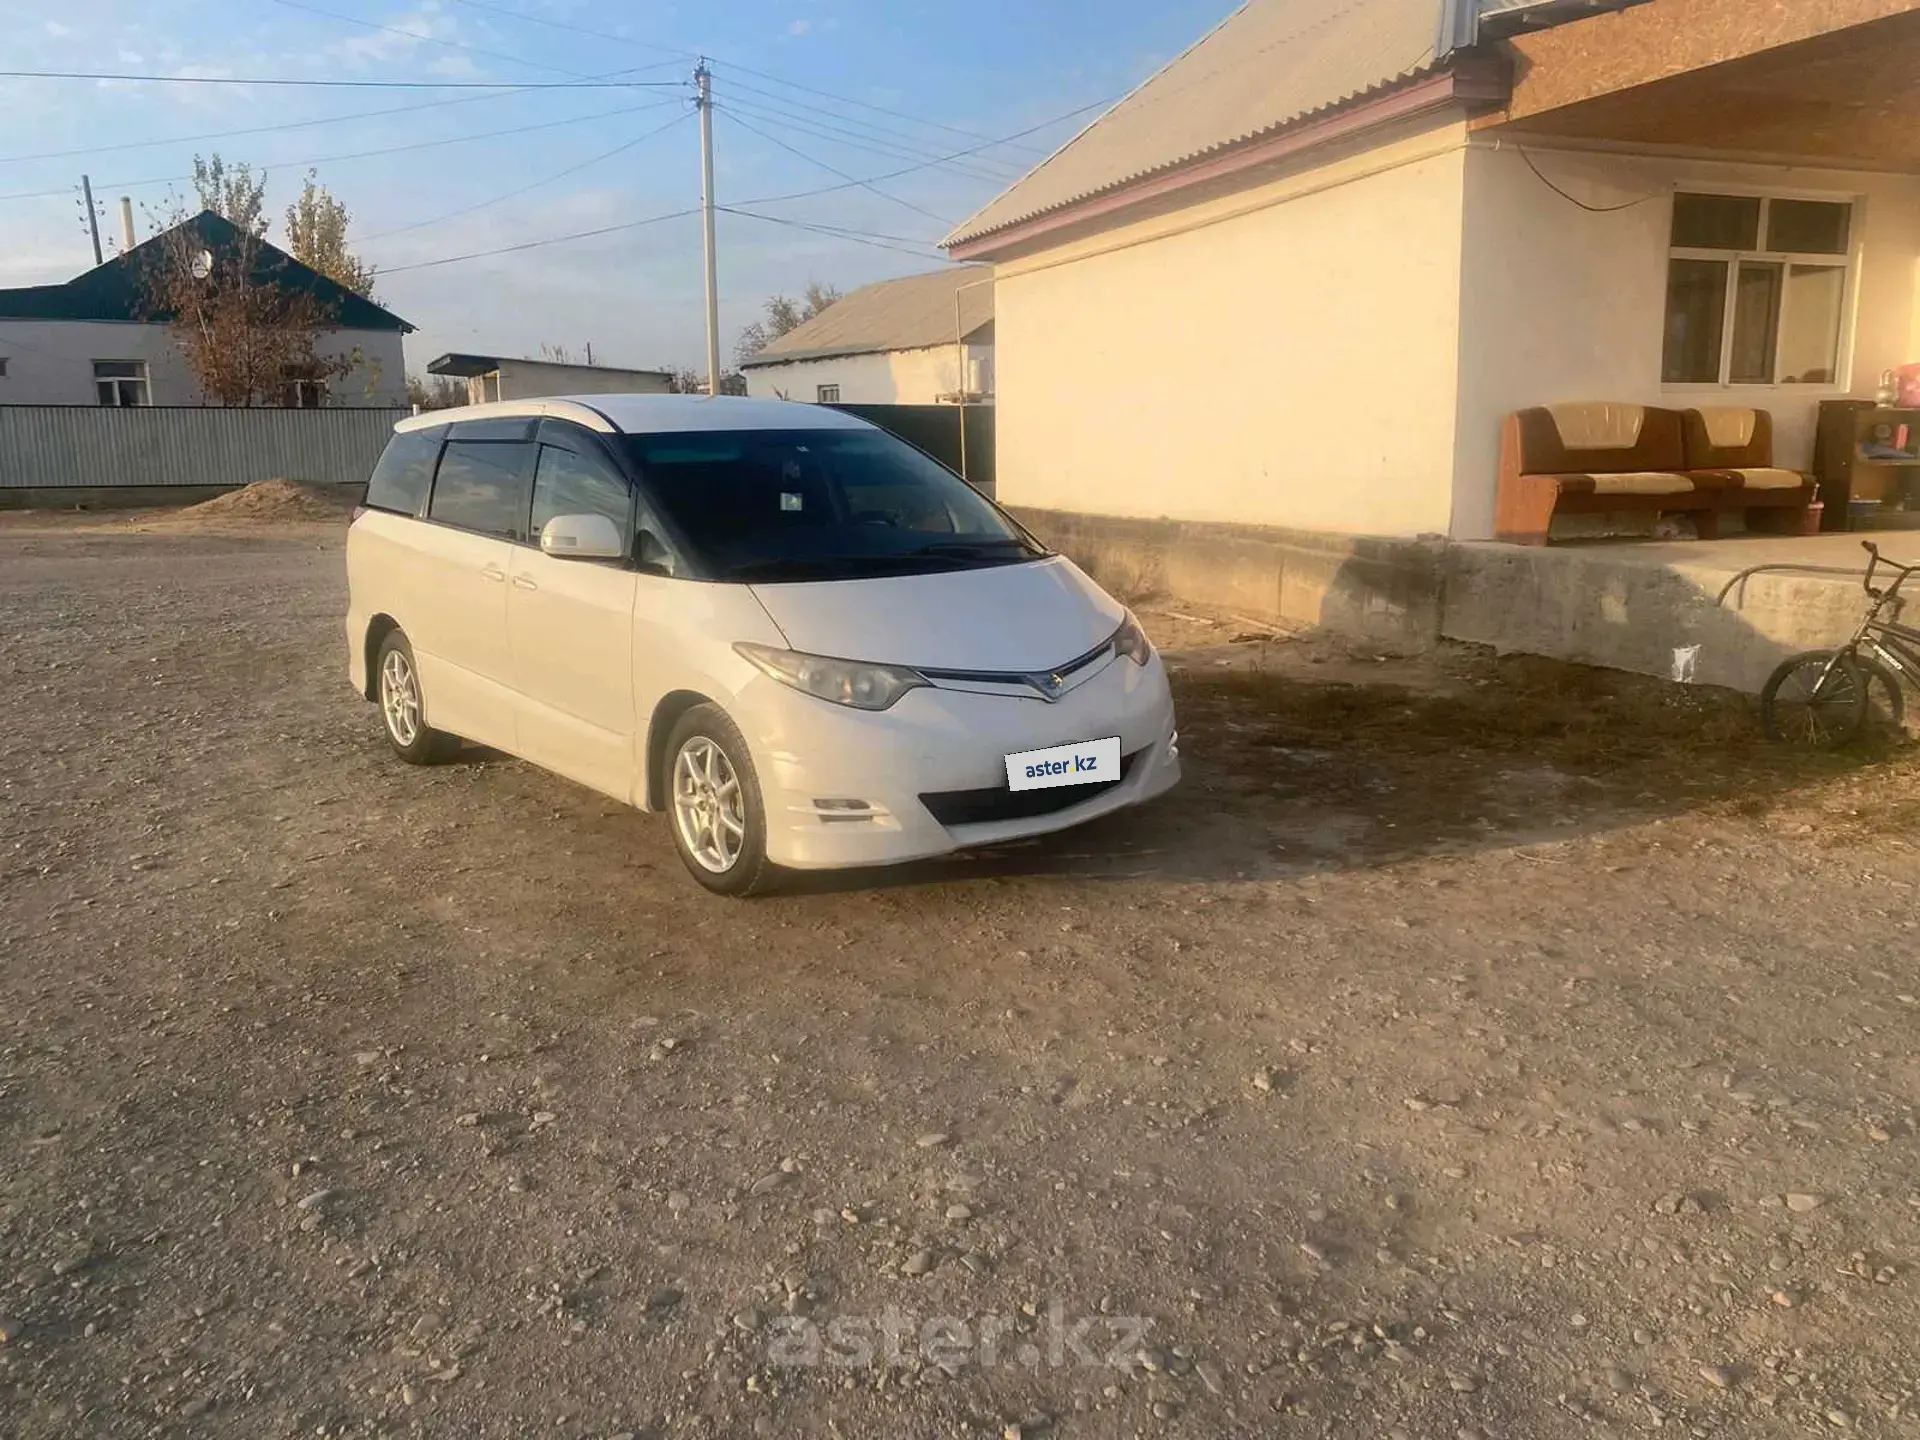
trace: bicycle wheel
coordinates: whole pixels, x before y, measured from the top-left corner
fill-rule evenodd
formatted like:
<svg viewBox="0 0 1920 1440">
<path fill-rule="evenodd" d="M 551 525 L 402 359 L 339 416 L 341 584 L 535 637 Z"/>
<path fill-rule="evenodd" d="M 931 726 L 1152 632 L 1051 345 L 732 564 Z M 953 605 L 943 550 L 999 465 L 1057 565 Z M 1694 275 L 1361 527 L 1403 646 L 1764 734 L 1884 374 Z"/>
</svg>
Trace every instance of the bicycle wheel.
<svg viewBox="0 0 1920 1440">
<path fill-rule="evenodd" d="M 1867 726 L 1873 730 L 1897 738 L 1904 730 L 1905 700 L 1901 680 L 1880 661 L 1868 659 L 1861 662 L 1867 678 Z"/>
<path fill-rule="evenodd" d="M 1816 650 L 1791 657 L 1777 667 L 1761 693 L 1761 713 L 1766 734 L 1774 741 L 1818 748 L 1838 748 L 1854 740 L 1865 726 L 1868 709 L 1867 678 L 1852 654 Z"/>
</svg>

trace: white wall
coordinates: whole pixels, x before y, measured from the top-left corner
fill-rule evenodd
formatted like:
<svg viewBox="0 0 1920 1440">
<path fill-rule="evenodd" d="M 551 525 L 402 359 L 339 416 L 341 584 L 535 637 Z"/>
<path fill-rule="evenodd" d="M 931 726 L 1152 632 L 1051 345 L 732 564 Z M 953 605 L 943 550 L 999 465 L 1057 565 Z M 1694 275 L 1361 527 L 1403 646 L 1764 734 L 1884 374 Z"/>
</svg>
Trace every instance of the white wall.
<svg viewBox="0 0 1920 1440">
<path fill-rule="evenodd" d="M 820 385 L 839 385 L 842 404 L 934 404 L 958 390 L 959 363 L 953 346 L 836 357 L 748 368 L 744 371 L 750 396 L 814 402 Z M 971 375 L 983 376 L 991 389 L 994 373 L 994 345 L 969 345 L 968 366 Z"/>
<path fill-rule="evenodd" d="M 646 393 L 669 393 L 671 379 L 665 373 L 519 359 L 502 359 L 499 364 L 499 382 L 497 395 L 489 387 L 489 398 L 508 400 L 582 394 Z"/>
<path fill-rule="evenodd" d="M 1915 286 L 1920 243 L 1920 179 L 1879 174 L 1542 149 L 1530 141 L 1527 150 L 1546 177 L 1590 206 L 1629 208 L 1592 214 L 1558 195 L 1533 173 L 1513 143 L 1481 138 L 1467 156 L 1465 236 L 1461 277 L 1461 375 L 1453 532 L 1460 539 L 1491 535 L 1501 419 L 1516 408 L 1571 400 L 1612 399 L 1677 408 L 1720 404 L 1749 405 L 1773 412 L 1779 463 L 1809 469 L 1819 400 L 1840 395 L 1874 396 L 1883 369 L 1920 359 L 1920 289 Z M 1676 190 L 1773 191 L 1854 199 L 1858 285 L 1846 331 L 1852 336 L 1850 375 L 1843 335 L 1842 383 L 1835 386 L 1663 386 L 1661 376 L 1672 193 Z"/>
<path fill-rule="evenodd" d="M 1003 503 L 1123 516 L 1251 523 L 1331 531 L 1409 536 L 1448 528 L 1454 459 L 1464 125 L 1431 120 L 1251 189 L 996 267 L 998 494 Z"/>
<path fill-rule="evenodd" d="M 0 377 L 0 404 L 94 405 L 97 401 L 92 368 L 94 360 L 144 360 L 148 364 L 151 398 L 155 405 L 197 405 L 203 402 L 200 387 L 165 326 L 130 322 L 0 320 L 0 355 L 8 360 L 6 377 Z M 363 359 L 349 374 L 332 382 L 332 402 L 342 405 L 391 407 L 407 403 L 402 338 L 400 332 L 339 330 L 325 335 L 315 347 L 322 356 L 344 355 L 358 347 Z"/>
</svg>

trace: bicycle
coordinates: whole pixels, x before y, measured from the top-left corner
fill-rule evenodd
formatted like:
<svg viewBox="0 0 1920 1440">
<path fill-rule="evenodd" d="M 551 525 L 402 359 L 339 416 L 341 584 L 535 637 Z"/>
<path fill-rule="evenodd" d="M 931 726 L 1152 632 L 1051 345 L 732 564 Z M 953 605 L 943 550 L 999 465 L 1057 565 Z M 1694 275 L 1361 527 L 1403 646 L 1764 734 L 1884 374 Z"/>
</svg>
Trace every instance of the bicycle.
<svg viewBox="0 0 1920 1440">
<path fill-rule="evenodd" d="M 1920 685 L 1920 629 L 1898 623 L 1902 585 L 1920 566 L 1905 566 L 1884 558 L 1874 542 L 1861 542 L 1871 559 L 1862 583 L 1872 602 L 1857 632 L 1837 650 L 1810 651 L 1790 657 L 1776 668 L 1761 693 L 1762 722 L 1768 737 L 1776 741 L 1830 748 L 1842 747 L 1860 736 L 1871 714 L 1899 729 L 1904 718 L 1903 680 Z M 1897 573 L 1891 583 L 1880 589 L 1873 582 L 1882 565 Z"/>
</svg>

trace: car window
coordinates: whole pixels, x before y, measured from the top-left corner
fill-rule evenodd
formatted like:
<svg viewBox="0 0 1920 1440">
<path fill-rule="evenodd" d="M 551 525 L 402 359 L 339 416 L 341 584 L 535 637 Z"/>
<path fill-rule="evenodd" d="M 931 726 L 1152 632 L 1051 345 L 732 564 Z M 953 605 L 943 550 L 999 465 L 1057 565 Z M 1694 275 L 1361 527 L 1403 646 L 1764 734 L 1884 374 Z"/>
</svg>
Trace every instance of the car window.
<svg viewBox="0 0 1920 1440">
<path fill-rule="evenodd" d="M 1020 563 L 1049 553 L 1004 513 L 939 463 L 884 431 L 863 427 L 838 430 L 687 432 L 631 436 L 625 441 L 638 465 L 644 487 L 701 565 L 719 578 L 765 582 L 909 573 Z"/>
<path fill-rule="evenodd" d="M 561 515 L 590 514 L 606 516 L 625 537 L 629 523 L 630 499 L 627 481 L 595 458 L 549 445 L 540 445 L 534 480 L 530 537 L 536 544 L 548 520 Z"/>
<path fill-rule="evenodd" d="M 397 433 L 390 440 L 370 478 L 365 501 L 368 507 L 411 516 L 417 515 L 426 498 L 445 431 L 444 426 L 431 429 Z"/>
<path fill-rule="evenodd" d="M 468 530 L 509 539 L 524 539 L 528 504 L 528 471 L 533 447 L 528 444 L 452 440 L 446 444 L 438 468 L 428 512 L 430 519 Z"/>
</svg>

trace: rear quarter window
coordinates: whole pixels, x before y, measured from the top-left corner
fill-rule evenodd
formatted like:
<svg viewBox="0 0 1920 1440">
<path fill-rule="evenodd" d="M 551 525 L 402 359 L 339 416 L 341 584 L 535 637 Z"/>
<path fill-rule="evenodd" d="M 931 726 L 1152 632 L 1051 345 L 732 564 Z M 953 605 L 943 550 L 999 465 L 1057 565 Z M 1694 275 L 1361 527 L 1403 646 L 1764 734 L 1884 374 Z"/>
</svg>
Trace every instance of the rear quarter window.
<svg viewBox="0 0 1920 1440">
<path fill-rule="evenodd" d="M 443 426 L 432 429 L 397 433 L 392 437 L 370 477 L 365 503 L 368 507 L 407 515 L 417 515 L 426 499 L 445 431 Z"/>
</svg>

